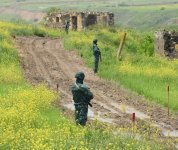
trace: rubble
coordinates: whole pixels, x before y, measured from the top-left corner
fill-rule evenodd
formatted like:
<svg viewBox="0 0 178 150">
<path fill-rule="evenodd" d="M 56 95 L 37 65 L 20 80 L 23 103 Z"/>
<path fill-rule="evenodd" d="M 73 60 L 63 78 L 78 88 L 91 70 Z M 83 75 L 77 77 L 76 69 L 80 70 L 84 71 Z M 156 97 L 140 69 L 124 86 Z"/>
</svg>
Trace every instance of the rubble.
<svg viewBox="0 0 178 150">
<path fill-rule="evenodd" d="M 159 31 L 155 32 L 155 50 L 156 54 L 157 54 L 164 57 L 173 58 L 178 59 L 178 32 L 174 31 L 176 30 L 171 31 L 163 30 L 164 31 Z"/>
</svg>

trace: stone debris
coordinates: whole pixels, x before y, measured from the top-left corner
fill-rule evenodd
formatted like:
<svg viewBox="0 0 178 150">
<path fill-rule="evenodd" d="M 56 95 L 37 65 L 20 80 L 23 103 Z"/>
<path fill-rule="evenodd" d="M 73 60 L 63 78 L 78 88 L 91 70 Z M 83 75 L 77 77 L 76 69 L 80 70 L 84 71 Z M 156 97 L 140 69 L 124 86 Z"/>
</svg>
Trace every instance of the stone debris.
<svg viewBox="0 0 178 150">
<path fill-rule="evenodd" d="M 155 32 L 155 51 L 158 55 L 166 57 L 178 59 L 178 32 L 174 31 L 176 30 L 170 31 L 165 30 L 161 31 Z"/>
</svg>

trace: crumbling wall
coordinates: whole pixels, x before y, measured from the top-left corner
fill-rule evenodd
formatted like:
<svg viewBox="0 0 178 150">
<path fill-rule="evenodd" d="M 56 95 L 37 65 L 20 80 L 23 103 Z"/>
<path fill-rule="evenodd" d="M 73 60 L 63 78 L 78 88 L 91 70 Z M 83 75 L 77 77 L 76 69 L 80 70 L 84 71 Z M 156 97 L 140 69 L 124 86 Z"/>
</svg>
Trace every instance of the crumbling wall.
<svg viewBox="0 0 178 150">
<path fill-rule="evenodd" d="M 70 15 L 66 13 L 62 14 L 58 13 L 56 14 L 51 14 L 51 16 L 49 16 L 45 17 L 45 23 L 44 24 L 49 27 L 56 28 L 64 28 L 66 23 L 66 19 L 67 21 L 70 17 Z"/>
<path fill-rule="evenodd" d="M 93 25 L 97 23 L 97 15 L 95 14 L 88 14 L 86 18 L 86 27 L 89 27 L 87 26 Z"/>
<path fill-rule="evenodd" d="M 161 31 L 155 32 L 155 51 L 158 55 L 171 58 L 178 58 L 178 33 L 174 31 L 170 31 L 165 30 Z"/>
<path fill-rule="evenodd" d="M 158 31 L 160 32 L 156 32 L 155 35 L 155 52 L 161 56 L 165 56 L 165 53 L 164 50 L 165 52 L 164 47 L 165 44 L 162 32 Z"/>
<path fill-rule="evenodd" d="M 50 14 L 52 15 L 45 18 L 45 25 L 51 27 L 60 28 L 64 28 L 65 26 L 66 21 L 69 21 L 70 27 L 68 28 L 76 30 L 77 29 L 84 29 L 88 27 L 89 26 L 96 24 L 101 24 L 107 26 L 113 26 L 114 24 L 114 15 L 113 13 L 105 12 L 68 12 L 70 13 L 65 12 L 61 12 L 61 13 Z"/>
</svg>

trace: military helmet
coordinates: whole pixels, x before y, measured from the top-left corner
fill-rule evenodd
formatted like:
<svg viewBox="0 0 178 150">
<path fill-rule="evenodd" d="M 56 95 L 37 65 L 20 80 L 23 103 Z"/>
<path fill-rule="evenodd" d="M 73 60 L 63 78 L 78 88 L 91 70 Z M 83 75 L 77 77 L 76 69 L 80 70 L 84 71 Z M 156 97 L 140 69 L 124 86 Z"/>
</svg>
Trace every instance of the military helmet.
<svg viewBox="0 0 178 150">
<path fill-rule="evenodd" d="M 93 43 L 97 43 L 97 41 L 99 40 L 95 39 L 94 38 Z"/>
<path fill-rule="evenodd" d="M 85 74 L 82 72 L 80 71 L 75 74 L 75 78 L 80 79 L 84 80 L 83 79 L 85 78 Z"/>
</svg>

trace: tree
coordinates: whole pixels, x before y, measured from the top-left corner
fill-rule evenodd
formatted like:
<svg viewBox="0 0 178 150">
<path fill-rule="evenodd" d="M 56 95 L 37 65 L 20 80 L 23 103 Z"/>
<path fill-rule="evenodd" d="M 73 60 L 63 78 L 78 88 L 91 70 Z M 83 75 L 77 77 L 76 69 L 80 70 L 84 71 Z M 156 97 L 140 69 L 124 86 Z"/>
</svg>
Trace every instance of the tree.
<svg viewBox="0 0 178 150">
<path fill-rule="evenodd" d="M 61 9 L 58 7 L 51 7 L 47 12 L 47 16 L 51 16 L 53 14 L 61 12 Z"/>
</svg>

